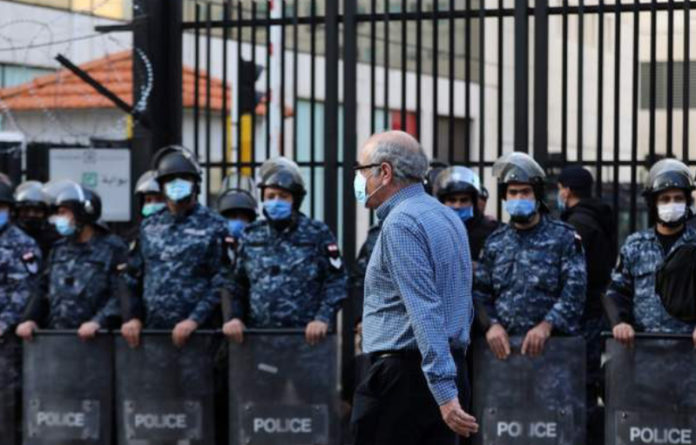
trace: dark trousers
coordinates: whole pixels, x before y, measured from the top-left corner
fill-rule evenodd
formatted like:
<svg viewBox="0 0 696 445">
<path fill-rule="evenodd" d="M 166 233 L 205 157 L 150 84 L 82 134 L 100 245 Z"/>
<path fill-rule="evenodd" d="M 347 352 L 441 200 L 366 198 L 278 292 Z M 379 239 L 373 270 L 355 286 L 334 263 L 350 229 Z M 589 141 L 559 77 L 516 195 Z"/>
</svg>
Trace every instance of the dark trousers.
<svg viewBox="0 0 696 445">
<path fill-rule="evenodd" d="M 396 354 L 375 357 L 367 374 L 355 391 L 352 419 L 351 419 L 356 445 L 456 445 L 458 439 L 442 420 L 439 408 L 430 391 L 420 365 L 420 357 L 416 354 Z M 459 369 L 458 384 L 462 406 L 466 406 L 468 395 L 468 388 L 463 354 L 456 354 L 455 359 Z"/>
</svg>

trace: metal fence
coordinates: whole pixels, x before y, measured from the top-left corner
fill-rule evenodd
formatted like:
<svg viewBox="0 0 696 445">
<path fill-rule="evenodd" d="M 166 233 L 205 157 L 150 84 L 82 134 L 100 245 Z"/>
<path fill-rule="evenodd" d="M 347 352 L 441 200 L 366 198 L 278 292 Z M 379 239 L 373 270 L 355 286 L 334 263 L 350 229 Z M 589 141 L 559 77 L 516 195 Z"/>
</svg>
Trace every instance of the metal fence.
<svg viewBox="0 0 696 445">
<path fill-rule="evenodd" d="M 259 164 L 272 155 L 287 155 L 297 160 L 307 181 L 309 196 L 303 210 L 327 223 L 338 235 L 348 262 L 355 257 L 356 246 L 364 238 L 371 218 L 352 201 L 352 166 L 360 143 L 372 133 L 387 129 L 402 129 L 416 136 L 433 158 L 475 169 L 491 193 L 490 211 L 501 216 L 499 199 L 490 166 L 502 153 L 518 149 L 534 155 L 553 177 L 566 163 L 581 163 L 594 171 L 597 195 L 614 206 L 621 239 L 649 221 L 640 193 L 647 168 L 660 156 L 675 156 L 694 166 L 696 153 L 692 146 L 696 97 L 696 69 L 690 69 L 694 1 L 660 0 L 341 0 L 209 0 L 184 3 L 184 52 L 191 52 L 196 66 L 194 148 L 205 161 L 207 197 L 213 199 L 222 176 L 236 170 L 252 176 Z M 244 153 L 239 92 L 243 59 L 264 69 L 255 85 L 259 101 L 251 120 L 250 153 Z M 217 102 L 211 95 L 214 74 L 232 90 Z M 214 122 L 220 122 L 222 137 L 215 140 Z"/>
</svg>

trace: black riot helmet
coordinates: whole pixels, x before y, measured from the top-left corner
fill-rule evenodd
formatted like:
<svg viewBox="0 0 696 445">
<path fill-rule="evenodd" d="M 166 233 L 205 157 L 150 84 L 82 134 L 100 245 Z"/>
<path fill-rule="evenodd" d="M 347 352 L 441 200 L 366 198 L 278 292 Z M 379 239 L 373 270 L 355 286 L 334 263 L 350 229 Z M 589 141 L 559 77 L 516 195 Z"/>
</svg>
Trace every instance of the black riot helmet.
<svg viewBox="0 0 696 445">
<path fill-rule="evenodd" d="M 136 184 L 135 189 L 135 195 L 141 197 L 145 195 L 154 194 L 161 194 L 162 191 L 159 182 L 157 181 L 157 177 L 158 173 L 157 170 L 148 170 L 140 176 Z"/>
<path fill-rule="evenodd" d="M 662 159 L 654 164 L 650 170 L 644 186 L 643 196 L 653 198 L 660 192 L 671 189 L 680 189 L 685 191 L 688 198 L 694 189 L 694 180 L 687 166 L 683 163 L 675 159 Z"/>
<path fill-rule="evenodd" d="M 217 209 L 220 214 L 227 217 L 231 212 L 240 211 L 248 214 L 250 221 L 254 221 L 258 217 L 257 208 L 257 202 L 253 195 L 254 189 L 253 181 L 250 177 L 234 173 L 224 178 L 222 183 L 221 192 L 217 200 Z"/>
<path fill-rule="evenodd" d="M 38 209 L 45 212 L 49 211 L 50 199 L 43 190 L 43 183 L 36 181 L 25 181 L 19 185 L 15 191 L 14 198 L 16 208 L 29 207 Z"/>
<path fill-rule="evenodd" d="M 429 169 L 426 171 L 425 176 L 423 182 L 424 187 L 427 193 L 433 195 L 433 190 L 436 179 L 439 174 L 450 165 L 445 162 L 438 160 L 432 160 L 429 165 Z"/>
<path fill-rule="evenodd" d="M 174 177 L 184 177 L 189 176 L 195 179 L 196 184 L 200 182 L 202 177 L 201 169 L 194 155 L 191 151 L 184 147 L 176 145 L 171 145 L 161 149 L 153 156 L 153 169 L 157 170 L 156 180 L 161 184 Z"/>
<path fill-rule="evenodd" d="M 471 195 L 472 202 L 476 203 L 480 192 L 480 180 L 477 174 L 468 168 L 460 166 L 449 167 L 441 171 L 436 178 L 433 187 L 433 193 L 439 201 L 443 202 L 448 195 L 459 193 L 465 193 Z"/>
<path fill-rule="evenodd" d="M 101 215 L 101 199 L 94 191 L 87 189 L 72 181 L 64 180 L 48 183 L 44 188 L 44 192 L 51 197 L 54 208 L 65 206 L 71 209 L 75 217 L 77 226 L 88 224 L 96 225 Z"/>
<path fill-rule="evenodd" d="M 508 184 L 529 184 L 533 187 L 536 199 L 541 203 L 543 202 L 544 190 L 545 173 L 541 166 L 528 154 L 521 152 L 510 152 L 498 159 L 494 164 L 492 170 L 493 175 L 498 179 L 499 195 L 505 198 Z"/>
<path fill-rule="evenodd" d="M 278 188 L 290 192 L 294 198 L 294 202 L 293 206 L 295 210 L 299 209 L 306 193 L 304 182 L 299 169 L 296 163 L 284 157 L 276 157 L 263 163 L 260 169 L 260 174 L 261 180 L 257 186 L 261 189 L 262 199 L 265 188 L 270 187 Z"/>
</svg>

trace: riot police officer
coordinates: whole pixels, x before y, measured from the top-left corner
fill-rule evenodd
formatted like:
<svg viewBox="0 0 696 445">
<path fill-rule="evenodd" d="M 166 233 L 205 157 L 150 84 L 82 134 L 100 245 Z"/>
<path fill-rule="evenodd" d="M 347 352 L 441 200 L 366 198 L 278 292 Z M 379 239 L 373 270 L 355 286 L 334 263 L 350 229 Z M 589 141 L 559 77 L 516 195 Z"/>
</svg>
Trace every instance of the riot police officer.
<svg viewBox="0 0 696 445">
<path fill-rule="evenodd" d="M 78 329 L 78 335 L 84 339 L 92 338 L 100 328 L 113 324 L 118 317 L 118 307 L 121 273 L 125 269 L 126 251 L 98 233 L 97 223 L 101 215 L 101 206 L 91 193 L 71 180 L 47 185 L 45 189 L 51 195 L 56 211 L 50 220 L 62 238 L 56 242 L 50 254 L 39 285 L 28 306 L 23 323 L 18 326 L 16 334 L 28 340 L 39 325 L 52 329 Z"/>
<path fill-rule="evenodd" d="M 447 168 L 440 173 L 435 180 L 433 191 L 438 200 L 455 211 L 466 227 L 472 261 L 477 261 L 484 243 L 490 234 L 497 229 L 499 223 L 485 218 L 478 205 L 481 188 L 480 178 L 473 171 L 465 167 L 456 166 Z"/>
<path fill-rule="evenodd" d="M 217 208 L 219 213 L 227 220 L 227 224 L 230 235 L 236 240 L 239 240 L 245 227 L 256 220 L 258 215 L 257 210 L 257 202 L 253 195 L 251 181 L 248 181 L 235 175 L 230 175 L 223 180 L 222 191 L 217 200 Z"/>
<path fill-rule="evenodd" d="M 317 343 L 325 336 L 339 306 L 346 295 L 346 274 L 334 235 L 325 224 L 308 218 L 298 210 L 306 193 L 303 180 L 296 164 L 285 158 L 276 158 L 265 162 L 260 170 L 261 180 L 259 185 L 263 203 L 263 212 L 266 219 L 255 222 L 248 226 L 243 236 L 231 289 L 233 316 L 224 326 L 223 333 L 241 343 L 246 325 L 255 328 L 305 328 L 306 339 L 311 344 Z"/>
<path fill-rule="evenodd" d="M 0 298 L 0 339 L 6 334 L 12 332 L 21 319 L 30 296 L 31 282 L 38 271 L 41 258 L 41 252 L 35 241 L 11 222 L 11 214 L 14 204 L 14 200 L 11 186 L 4 182 L 0 182 L 0 256 L 2 263 L 2 276 Z"/>
<path fill-rule="evenodd" d="M 166 206 L 165 199 L 162 193 L 161 188 L 157 179 L 157 170 L 148 170 L 140 176 L 136 184 L 135 191 L 136 198 L 138 199 L 142 217 L 147 218 L 163 210 Z"/>
<path fill-rule="evenodd" d="M 605 305 L 615 339 L 625 344 L 632 344 L 636 332 L 674 333 L 691 334 L 696 344 L 696 324 L 683 322 L 669 315 L 663 306 L 660 298 L 655 289 L 655 283 L 657 270 L 669 253 L 686 244 L 696 243 L 696 230 L 686 224 L 689 214 L 689 207 L 692 202 L 691 193 L 694 189 L 694 181 L 686 165 L 676 159 L 665 159 L 656 163 L 650 170 L 643 194 L 652 218 L 657 223 L 654 227 L 629 235 L 620 251 L 619 260 L 612 274 L 612 278 L 606 294 Z"/>
<path fill-rule="evenodd" d="M 59 239 L 59 236 L 48 221 L 50 199 L 43 190 L 43 183 L 36 181 L 25 181 L 19 185 L 15 191 L 14 211 L 16 225 L 36 241 L 41 249 L 44 258 L 47 258 L 49 250 L 53 243 Z"/>
<path fill-rule="evenodd" d="M 578 332 L 584 304 L 586 281 L 586 270 L 582 247 L 572 226 L 549 218 L 543 198 L 544 171 L 533 159 L 524 153 L 514 152 L 497 159 L 492 172 L 498 179 L 500 195 L 505 197 L 505 209 L 510 214 L 511 222 L 496 230 L 486 241 L 475 272 L 474 295 L 488 320 L 484 329 L 489 346 L 498 358 L 505 359 L 510 353 L 509 335 L 525 335 L 521 353 L 533 356 L 539 355 L 552 331 L 573 334 Z"/>
<path fill-rule="evenodd" d="M 175 345 L 182 346 L 193 332 L 200 326 L 212 325 L 214 314 L 219 306 L 220 290 L 225 288 L 225 272 L 221 260 L 223 253 L 223 242 L 227 232 L 224 218 L 197 202 L 201 178 L 200 168 L 192 153 L 183 147 L 171 146 L 162 149 L 154 156 L 154 164 L 157 169 L 157 181 L 164 192 L 167 208 L 145 219 L 141 223 L 137 248 L 130 256 L 143 262 L 130 265 L 129 269 L 137 268 L 143 280 L 142 314 L 123 314 L 134 316 L 122 326 L 122 334 L 131 346 L 137 346 L 142 326 L 159 329 L 172 329 L 172 338 Z"/>
</svg>

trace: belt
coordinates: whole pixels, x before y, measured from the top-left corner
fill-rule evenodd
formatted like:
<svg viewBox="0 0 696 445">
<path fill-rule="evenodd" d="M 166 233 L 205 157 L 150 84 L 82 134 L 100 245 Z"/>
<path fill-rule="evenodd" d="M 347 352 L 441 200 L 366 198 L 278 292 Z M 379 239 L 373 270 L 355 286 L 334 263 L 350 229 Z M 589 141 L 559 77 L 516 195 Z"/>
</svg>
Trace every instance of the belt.
<svg viewBox="0 0 696 445">
<path fill-rule="evenodd" d="M 373 363 L 379 359 L 392 358 L 421 362 L 422 360 L 422 356 L 419 350 L 415 349 L 404 349 L 402 350 L 392 350 L 376 351 L 369 354 L 370 360 Z M 455 348 L 450 350 L 454 358 L 463 358 L 465 355 L 465 350 L 461 348 Z"/>
</svg>

